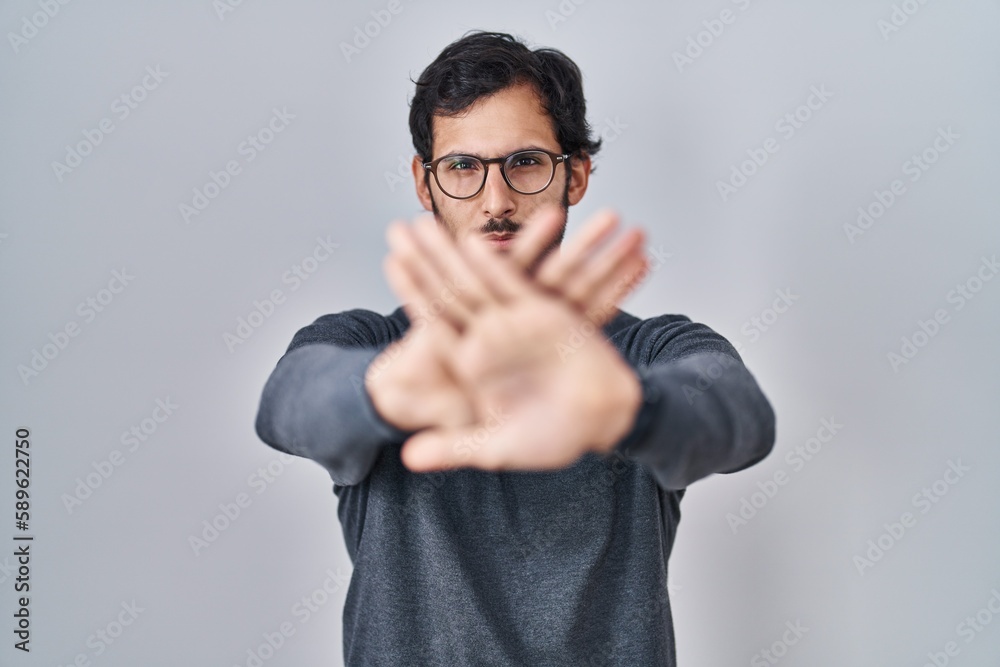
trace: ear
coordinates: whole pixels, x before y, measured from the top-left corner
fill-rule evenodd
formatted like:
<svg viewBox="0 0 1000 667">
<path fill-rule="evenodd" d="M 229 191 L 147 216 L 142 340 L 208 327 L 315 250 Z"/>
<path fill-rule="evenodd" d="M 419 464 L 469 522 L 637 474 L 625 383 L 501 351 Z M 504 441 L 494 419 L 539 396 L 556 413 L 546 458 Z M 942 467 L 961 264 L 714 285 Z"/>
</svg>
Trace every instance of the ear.
<svg viewBox="0 0 1000 667">
<path fill-rule="evenodd" d="M 569 205 L 576 205 L 583 197 L 587 189 L 591 167 L 591 159 L 589 155 L 584 153 L 582 157 L 574 157 L 570 159 L 571 168 L 570 181 L 567 193 Z"/>
<path fill-rule="evenodd" d="M 424 169 L 422 160 L 419 155 L 414 155 L 411 165 L 411 169 L 414 179 L 416 194 L 423 208 L 428 211 L 433 211 L 433 207 L 429 187 L 429 183 L 431 179 L 427 177 L 428 172 Z"/>
</svg>

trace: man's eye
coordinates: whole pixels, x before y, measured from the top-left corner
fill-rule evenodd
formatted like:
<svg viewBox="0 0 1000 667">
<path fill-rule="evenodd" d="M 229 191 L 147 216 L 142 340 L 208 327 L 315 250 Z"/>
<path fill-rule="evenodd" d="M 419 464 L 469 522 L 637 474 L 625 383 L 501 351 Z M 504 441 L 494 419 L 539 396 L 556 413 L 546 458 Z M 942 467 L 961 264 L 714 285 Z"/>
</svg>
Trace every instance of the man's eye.
<svg viewBox="0 0 1000 667">
<path fill-rule="evenodd" d="M 475 162 L 468 160 L 456 160 L 448 162 L 448 168 L 451 170 L 466 170 L 475 169 L 477 165 Z"/>
<path fill-rule="evenodd" d="M 529 156 L 523 156 L 515 160 L 513 166 L 533 166 L 541 163 L 537 158 Z"/>
</svg>

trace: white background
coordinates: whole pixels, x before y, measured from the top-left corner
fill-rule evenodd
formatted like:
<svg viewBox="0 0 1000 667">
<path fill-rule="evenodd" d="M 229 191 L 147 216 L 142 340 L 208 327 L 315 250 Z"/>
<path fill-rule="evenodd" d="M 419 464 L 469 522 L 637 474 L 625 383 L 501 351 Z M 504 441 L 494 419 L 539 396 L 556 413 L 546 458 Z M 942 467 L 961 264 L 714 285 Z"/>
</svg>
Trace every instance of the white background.
<svg viewBox="0 0 1000 667">
<path fill-rule="evenodd" d="M 781 641 L 788 621 L 809 629 L 779 663 L 812 667 L 922 665 L 954 640 L 953 666 L 988 667 L 1000 652 L 1000 617 L 970 635 L 958 625 L 984 608 L 1000 585 L 1000 511 L 997 500 L 999 278 L 976 284 L 978 267 L 998 253 L 1000 6 L 996 1 L 927 2 L 890 33 L 893 2 L 619 2 L 477 4 L 403 0 L 393 19 L 349 59 L 342 50 L 385 4 L 247 0 L 221 15 L 211 2 L 70 2 L 45 18 L 37 1 L 9 0 L 0 8 L 0 276 L 3 322 L 0 350 L 0 541 L 14 537 L 14 430 L 32 431 L 31 655 L 13 650 L 14 547 L 0 547 L 0 664 L 66 666 L 80 655 L 100 666 L 247 665 L 248 653 L 287 620 L 296 631 L 265 665 L 340 665 L 344 582 L 304 624 L 292 608 L 333 574 L 350 575 L 329 477 L 315 462 L 284 463 L 255 436 L 253 425 L 262 386 L 296 331 L 323 314 L 361 306 L 384 314 L 398 306 L 381 273 L 385 225 L 420 210 L 410 181 L 398 183 L 394 172 L 413 152 L 406 119 L 414 80 L 444 46 L 472 28 L 506 31 L 566 52 L 584 71 L 589 119 L 599 133 L 615 122 L 623 130 L 605 143 L 584 202 L 570 211 L 570 235 L 593 210 L 609 205 L 648 231 L 650 248 L 671 255 L 624 306 L 639 317 L 682 312 L 734 341 L 777 412 L 777 444 L 769 459 L 744 472 L 697 481 L 688 492 L 671 565 L 673 611 L 681 666 L 770 664 L 758 653 Z M 717 186 L 770 137 L 781 147 L 725 201 Z M 232 159 L 242 170 L 189 222 L 178 211 Z M 232 351 L 223 337 L 277 288 L 286 299 Z M 189 541 L 243 492 L 252 502 L 198 554 Z M 851 240 L 845 229 L 898 178 L 906 189 L 876 221 Z M 238 146 L 267 125 L 275 107 L 295 116 L 251 162 Z M 313 252 L 319 236 L 339 246 L 297 290 L 282 277 Z M 168 399 L 179 407 L 133 452 L 120 439 Z M 959 138 L 914 182 L 904 163 L 933 145 L 941 127 Z M 789 138 L 775 124 L 808 100 L 813 85 L 833 93 Z M 123 269 L 134 277 L 90 322 L 78 308 Z M 54 167 L 107 117 L 115 127 L 67 174 Z M 67 508 L 66 500 L 117 449 L 124 459 L 88 498 Z M 948 318 L 904 365 L 889 361 L 940 308 Z M 94 638 L 133 600 L 143 611 L 100 655 Z M 149 66 L 167 74 L 124 119 L 114 101 L 141 84 Z M 73 321 L 80 328 L 35 376 L 18 371 Z M 816 435 L 824 418 L 843 425 L 804 466 L 786 459 Z M 942 478 L 951 460 L 970 469 L 929 506 L 913 498 Z M 784 288 L 799 298 L 774 321 L 766 311 Z M 727 8 L 735 19 L 714 37 L 704 26 Z M 745 525 L 731 524 L 744 499 L 761 505 Z M 880 538 L 890 548 L 870 567 L 857 564 Z M 979 291 L 959 309 L 952 290 L 969 280 Z M 896 539 L 885 532 L 906 511 L 916 520 Z M 755 495 L 780 470 L 788 479 L 771 497 Z M 263 486 L 251 476 L 269 463 L 281 473 Z M 679 68 L 690 38 L 707 46 Z M 767 317 L 767 330 L 751 333 L 752 317 Z"/>
</svg>

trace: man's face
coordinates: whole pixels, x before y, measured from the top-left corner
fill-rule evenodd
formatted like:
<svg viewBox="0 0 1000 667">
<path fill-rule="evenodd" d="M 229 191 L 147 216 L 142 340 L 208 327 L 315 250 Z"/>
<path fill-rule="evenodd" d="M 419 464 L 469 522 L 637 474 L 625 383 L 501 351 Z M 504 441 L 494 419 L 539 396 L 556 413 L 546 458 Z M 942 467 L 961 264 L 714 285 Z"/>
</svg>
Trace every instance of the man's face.
<svg viewBox="0 0 1000 667">
<path fill-rule="evenodd" d="M 523 195 L 510 188 L 504 180 L 498 164 L 491 164 L 483 190 L 471 199 L 457 200 L 443 193 L 432 176 L 423 167 L 419 156 L 415 156 L 412 166 L 418 197 L 426 210 L 433 211 L 439 223 L 457 240 L 472 234 L 487 235 L 498 251 L 504 252 L 509 241 L 502 240 L 533 219 L 534 213 L 544 204 L 558 204 L 562 211 L 562 229 L 547 253 L 558 247 L 565 230 L 568 207 L 580 201 L 586 189 L 590 166 L 590 157 L 557 164 L 551 184 L 542 193 Z M 549 115 L 545 113 L 532 87 L 522 84 L 506 88 L 489 97 L 480 99 L 459 117 L 434 116 L 433 121 L 432 159 L 451 154 L 471 155 L 482 158 L 503 157 L 520 150 L 538 148 L 557 153 L 562 152 Z"/>
</svg>

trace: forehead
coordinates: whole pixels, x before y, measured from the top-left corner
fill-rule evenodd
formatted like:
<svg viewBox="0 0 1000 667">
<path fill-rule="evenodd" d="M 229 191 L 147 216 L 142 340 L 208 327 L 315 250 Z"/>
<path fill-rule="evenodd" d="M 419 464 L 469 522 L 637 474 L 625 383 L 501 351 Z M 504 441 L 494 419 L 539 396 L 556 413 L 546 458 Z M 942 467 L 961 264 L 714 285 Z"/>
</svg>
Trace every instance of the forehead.
<svg viewBox="0 0 1000 667">
<path fill-rule="evenodd" d="M 471 153 L 485 157 L 498 157 L 528 146 L 544 147 L 554 151 L 560 150 L 553 124 L 552 118 L 545 112 L 535 88 L 529 84 L 519 84 L 501 90 L 491 96 L 479 99 L 459 116 L 451 117 L 435 115 L 432 120 L 433 144 L 433 157 L 456 153 Z"/>
</svg>

